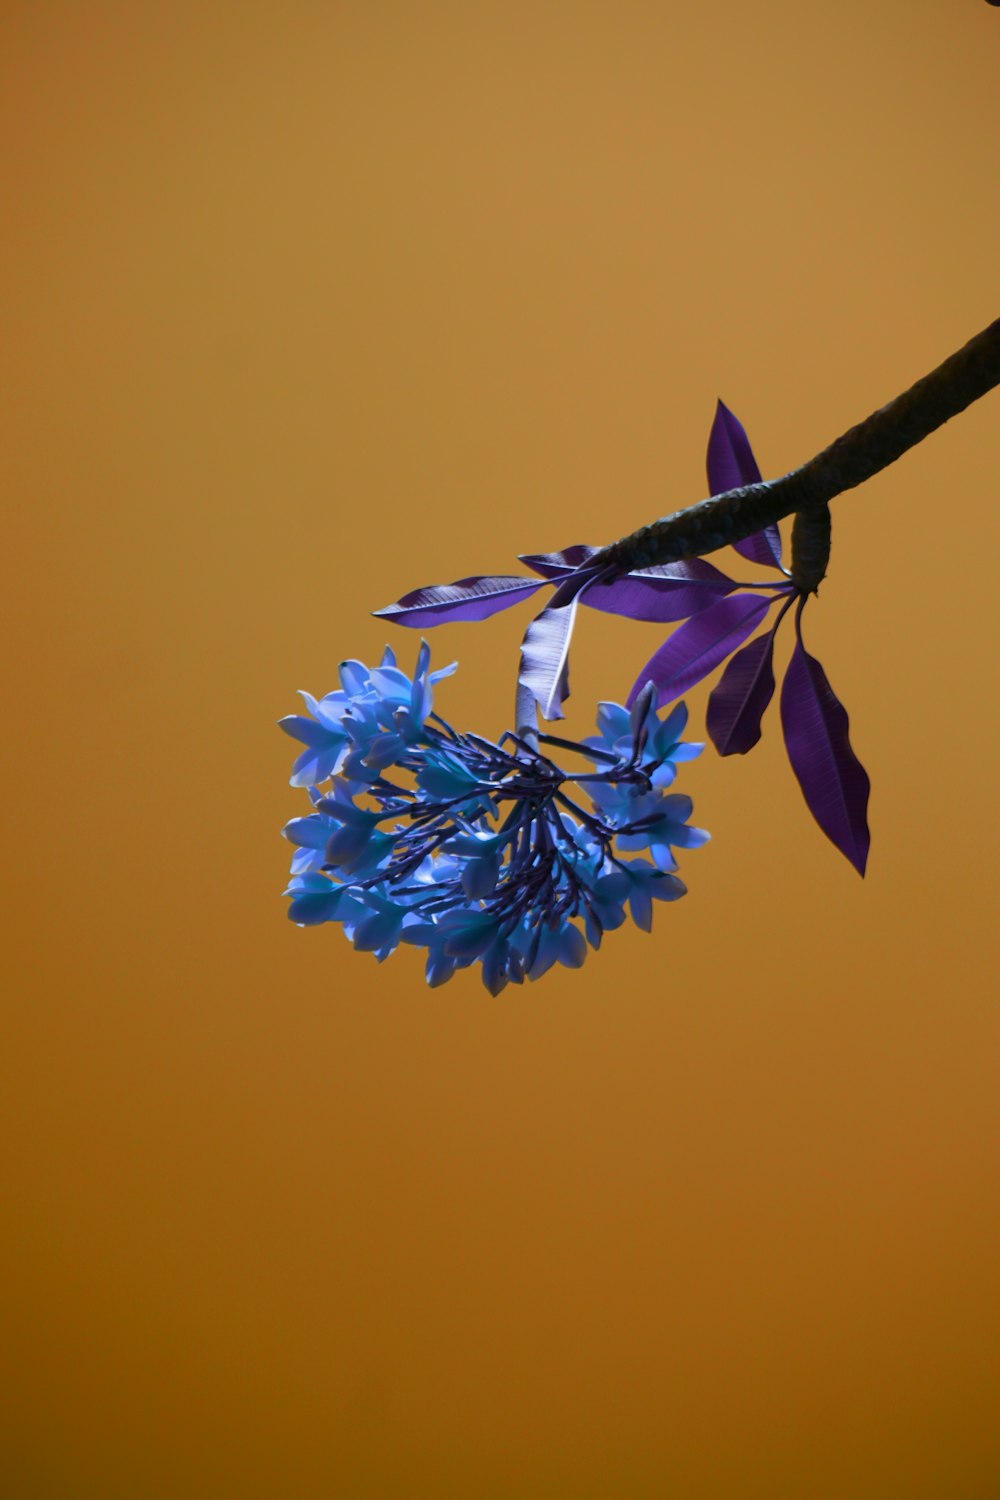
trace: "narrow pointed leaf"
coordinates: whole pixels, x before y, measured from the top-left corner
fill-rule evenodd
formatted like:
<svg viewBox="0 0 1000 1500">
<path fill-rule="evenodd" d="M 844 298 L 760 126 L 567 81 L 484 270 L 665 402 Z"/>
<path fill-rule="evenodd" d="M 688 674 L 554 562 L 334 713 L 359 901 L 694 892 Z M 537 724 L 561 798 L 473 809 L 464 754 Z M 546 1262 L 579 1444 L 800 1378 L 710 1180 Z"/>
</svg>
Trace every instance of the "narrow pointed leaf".
<svg viewBox="0 0 1000 1500">
<path fill-rule="evenodd" d="M 581 602 L 600 611 L 635 619 L 664 623 L 684 619 L 708 607 L 716 600 L 735 590 L 739 585 L 701 557 L 634 571 L 617 579 L 596 582 Z M 598 550 L 580 545 L 556 553 L 523 555 L 521 560 L 550 580 L 560 582 L 569 577 Z"/>
<path fill-rule="evenodd" d="M 544 584 L 527 577 L 499 575 L 468 577 L 451 584 L 429 586 L 417 589 L 405 595 L 399 601 L 373 613 L 379 617 L 407 627 L 423 628 L 456 621 L 480 621 L 530 598 Z"/>
<path fill-rule="evenodd" d="M 754 456 L 744 427 L 735 415 L 722 401 L 718 400 L 709 440 L 707 455 L 707 472 L 710 491 L 713 495 L 758 482 L 762 477 Z"/>
<path fill-rule="evenodd" d="M 822 831 L 864 876 L 870 845 L 867 810 L 870 788 L 869 778 L 849 743 L 849 717 L 832 690 L 822 666 L 798 641 L 785 676 L 780 702 L 784 734 L 790 760 L 808 806 Z"/>
<path fill-rule="evenodd" d="M 773 669 L 774 631 L 769 632 L 753 640 L 732 656 L 709 699 L 706 718 L 708 733 L 720 755 L 745 754 L 760 740 L 762 717 L 773 695 L 775 684 Z"/>
<path fill-rule="evenodd" d="M 588 591 L 582 603 L 598 610 L 637 620 L 665 623 L 681 620 L 708 608 L 719 599 L 734 591 L 739 586 L 720 573 L 718 583 L 698 581 L 688 584 L 676 579 L 655 579 L 635 572 L 607 583 L 597 581 Z"/>
<path fill-rule="evenodd" d="M 521 645 L 521 666 L 518 682 L 519 694 L 532 694 L 543 717 L 551 719 L 563 718 L 562 705 L 569 695 L 569 649 L 580 597 L 595 581 L 593 573 L 580 572 L 571 575 L 557 587 L 550 604 L 529 626 Z"/>
<path fill-rule="evenodd" d="M 568 604 L 546 609 L 531 622 L 522 642 L 519 687 L 532 695 L 544 719 L 559 719 L 564 717 L 562 706 L 570 692 L 568 663 L 569 649 L 579 601 L 575 596 Z"/>
<path fill-rule="evenodd" d="M 707 458 L 708 483 L 711 495 L 759 482 L 762 477 L 743 426 L 731 411 L 719 399 L 709 439 Z M 781 537 L 777 525 L 771 525 L 761 531 L 732 545 L 745 558 L 761 565 L 781 568 Z"/>
<path fill-rule="evenodd" d="M 739 594 L 720 600 L 679 627 L 650 659 L 637 678 L 627 701 L 630 705 L 648 679 L 657 685 L 659 706 L 673 702 L 708 675 L 752 634 L 775 601 L 774 597 L 754 594 Z"/>
<path fill-rule="evenodd" d="M 674 562 L 637 569 L 624 576 L 630 579 L 642 579 L 665 591 L 691 585 L 705 586 L 723 593 L 740 586 L 703 557 L 695 557 Z M 588 561 L 600 549 L 578 545 L 557 552 L 521 555 L 520 560 L 549 580 L 561 581 Z"/>
<path fill-rule="evenodd" d="M 600 549 L 583 544 L 575 544 L 562 550 L 548 553 L 520 555 L 519 560 L 547 579 L 561 579 L 590 559 Z"/>
<path fill-rule="evenodd" d="M 694 586 L 711 588 L 719 592 L 742 586 L 731 579 L 718 568 L 702 557 L 693 557 L 678 561 L 637 569 L 625 575 L 630 578 L 645 580 L 664 589 L 673 589 L 684 586 Z"/>
<path fill-rule="evenodd" d="M 734 543 L 733 548 L 742 556 L 759 565 L 782 569 L 781 554 L 782 546 L 779 528 L 775 523 Z"/>
</svg>

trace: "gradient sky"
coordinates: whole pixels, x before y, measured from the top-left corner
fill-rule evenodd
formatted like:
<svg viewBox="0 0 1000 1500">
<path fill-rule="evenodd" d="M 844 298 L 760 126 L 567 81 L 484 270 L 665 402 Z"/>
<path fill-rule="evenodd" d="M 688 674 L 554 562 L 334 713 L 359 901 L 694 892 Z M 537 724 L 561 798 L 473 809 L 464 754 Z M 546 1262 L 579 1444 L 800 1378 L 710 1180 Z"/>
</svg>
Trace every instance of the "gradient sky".
<svg viewBox="0 0 1000 1500">
<path fill-rule="evenodd" d="M 340 658 L 378 654 L 390 628 L 368 614 L 415 585 L 513 567 L 517 552 L 607 540 L 704 494 L 704 446 L 718 395 L 745 421 L 765 475 L 792 468 L 998 315 L 1000 13 L 977 0 L 683 6 L 664 0 L 31 2 L 0 9 L 5 549 L 5 1001 L 0 1488 L 14 1500 L 465 1500 L 978 1498 L 1000 1487 L 1000 1019 L 997 1006 L 996 582 L 1000 393 L 988 397 L 867 486 L 835 501 L 831 572 L 808 623 L 873 781 L 871 873 L 863 883 L 814 828 L 784 757 L 774 709 L 749 759 L 706 757 L 682 773 L 713 843 L 682 858 L 688 898 L 657 911 L 654 935 L 622 929 L 585 966 L 491 1000 L 472 973 L 430 993 L 412 949 L 379 966 L 331 928 L 301 932 L 284 919 L 285 823 L 305 802 L 286 784 L 295 747 L 273 727 L 300 689 L 330 690 Z M 448 718 L 493 734 L 509 725 L 522 612 L 434 633 L 435 658 L 462 662 L 439 700 Z M 576 637 L 570 731 L 587 732 L 598 699 L 622 697 L 658 640 L 656 627 L 585 613 Z"/>
</svg>

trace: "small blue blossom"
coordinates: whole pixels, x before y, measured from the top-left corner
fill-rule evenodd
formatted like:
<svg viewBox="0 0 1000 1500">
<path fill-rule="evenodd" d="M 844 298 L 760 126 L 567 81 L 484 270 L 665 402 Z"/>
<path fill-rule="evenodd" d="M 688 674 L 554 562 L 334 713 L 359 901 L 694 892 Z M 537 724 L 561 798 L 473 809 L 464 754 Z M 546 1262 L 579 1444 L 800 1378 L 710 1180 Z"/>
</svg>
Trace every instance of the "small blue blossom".
<svg viewBox="0 0 1000 1500">
<path fill-rule="evenodd" d="M 291 780 L 293 786 L 309 787 L 324 781 L 339 770 L 349 745 L 348 735 L 342 726 L 342 714 L 338 701 L 345 695 L 336 693 L 319 702 L 303 691 L 302 696 L 313 717 L 291 714 L 278 722 L 283 731 L 307 746 L 294 764 Z"/>
<path fill-rule="evenodd" d="M 352 660 L 340 665 L 340 689 L 321 699 L 302 694 L 310 714 L 281 720 L 281 727 L 307 747 L 294 764 L 292 784 L 307 787 L 313 811 L 291 820 L 283 832 L 293 847 L 289 918 L 303 927 L 338 922 L 356 949 L 385 960 L 401 942 L 426 949 L 426 978 L 431 987 L 447 982 L 457 970 L 478 964 L 486 988 L 496 996 L 509 984 L 537 979 L 557 963 L 574 969 L 630 916 L 643 931 L 651 928 L 653 901 L 673 901 L 685 893 L 672 851 L 705 843 L 707 833 L 690 825 L 691 799 L 668 791 L 679 765 L 703 748 L 682 742 L 687 710 L 680 704 L 660 719 L 652 691 L 640 695 L 630 710 L 613 703 L 600 704 L 597 734 L 581 744 L 540 733 L 535 743 L 508 733 L 498 743 L 456 730 L 434 711 L 434 685 L 456 668 L 430 672 L 428 647 L 423 643 L 412 678 L 399 668 L 390 650 L 374 670 Z M 551 758 L 556 750 L 568 751 L 595 769 L 568 770 Z"/>
</svg>

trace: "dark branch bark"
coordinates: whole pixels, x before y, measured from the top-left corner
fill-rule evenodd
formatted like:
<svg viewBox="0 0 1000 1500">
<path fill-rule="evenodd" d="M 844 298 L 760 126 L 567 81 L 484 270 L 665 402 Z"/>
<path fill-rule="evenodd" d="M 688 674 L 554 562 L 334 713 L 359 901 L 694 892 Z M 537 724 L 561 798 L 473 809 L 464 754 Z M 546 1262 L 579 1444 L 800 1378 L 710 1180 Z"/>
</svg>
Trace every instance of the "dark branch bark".
<svg viewBox="0 0 1000 1500">
<path fill-rule="evenodd" d="M 612 544 L 588 561 L 588 567 L 607 567 L 611 576 L 639 568 L 700 555 L 734 543 L 794 513 L 798 520 L 793 536 L 793 578 L 805 591 L 813 591 L 824 574 L 829 535 L 829 500 L 875 475 L 981 396 L 1000 384 L 1000 318 L 902 394 L 841 436 L 808 463 L 780 478 L 732 490 L 682 509 Z"/>
</svg>

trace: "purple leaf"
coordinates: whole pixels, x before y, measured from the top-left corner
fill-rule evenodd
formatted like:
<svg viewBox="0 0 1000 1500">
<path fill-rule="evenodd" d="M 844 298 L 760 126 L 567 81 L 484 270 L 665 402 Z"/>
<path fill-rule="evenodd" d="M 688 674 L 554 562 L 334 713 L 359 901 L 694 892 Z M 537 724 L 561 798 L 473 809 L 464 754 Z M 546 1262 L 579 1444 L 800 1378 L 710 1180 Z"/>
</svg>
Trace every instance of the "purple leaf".
<svg viewBox="0 0 1000 1500">
<path fill-rule="evenodd" d="M 578 578 L 571 577 L 557 589 L 551 604 L 530 623 L 522 642 L 518 691 L 529 693 L 546 719 L 559 719 L 564 717 L 562 705 L 569 695 L 569 648 L 581 593 L 593 582 L 593 574 Z"/>
<path fill-rule="evenodd" d="M 631 573 L 607 583 L 598 580 L 588 591 L 582 602 L 595 609 L 637 620 L 665 623 L 685 619 L 706 609 L 739 586 L 713 568 L 718 581 L 700 578 L 687 583 L 679 573 L 661 576 L 651 569 L 643 572 Z M 679 568 L 688 564 L 669 564 L 664 567 Z"/>
<path fill-rule="evenodd" d="M 743 426 L 731 411 L 719 399 L 709 439 L 707 458 L 708 484 L 712 495 L 759 482 L 762 477 Z M 781 567 L 781 537 L 777 525 L 770 525 L 763 530 L 733 544 L 736 551 L 749 560 L 764 566 Z"/>
<path fill-rule="evenodd" d="M 864 876 L 870 844 L 867 814 L 870 780 L 849 743 L 849 718 L 830 686 L 821 664 L 806 651 L 799 637 L 786 673 L 781 696 L 781 714 L 788 755 L 808 806 L 823 832 Z"/>
<path fill-rule="evenodd" d="M 708 732 L 720 755 L 746 754 L 761 738 L 761 719 L 774 693 L 773 654 L 775 634 L 773 630 L 753 640 L 732 656 L 709 699 L 706 720 Z"/>
<path fill-rule="evenodd" d="M 741 586 L 730 579 L 716 567 L 700 556 L 678 561 L 635 570 L 623 576 L 632 579 L 642 579 L 664 590 L 668 590 L 690 585 L 702 585 L 713 588 L 720 594 Z M 519 559 L 547 579 L 560 581 L 577 570 L 601 549 L 577 545 L 556 552 L 521 555 Z"/>
<path fill-rule="evenodd" d="M 735 550 L 742 556 L 759 565 L 782 569 L 781 558 L 782 545 L 779 528 L 775 523 L 755 533 L 732 544 Z"/>
<path fill-rule="evenodd" d="M 600 581 L 588 591 L 582 602 L 601 611 L 635 619 L 664 623 L 684 619 L 700 611 L 740 586 L 711 564 L 700 558 L 692 559 L 636 570 L 609 582 Z M 575 546 L 556 553 L 524 555 L 519 559 L 552 581 L 561 581 L 569 577 L 599 549 Z"/>
<path fill-rule="evenodd" d="M 708 479 L 711 495 L 759 482 L 762 477 L 754 456 L 744 427 L 722 401 L 718 400 L 708 445 L 707 460 Z"/>
<path fill-rule="evenodd" d="M 721 593 L 742 586 L 730 578 L 714 565 L 701 557 L 693 557 L 677 561 L 643 568 L 632 571 L 626 577 L 646 580 L 666 589 L 684 586 L 703 586 Z"/>
<path fill-rule="evenodd" d="M 563 550 L 549 553 L 520 555 L 520 560 L 547 579 L 560 579 L 583 564 L 600 549 L 582 544 L 575 544 Z"/>
<path fill-rule="evenodd" d="M 722 599 L 681 625 L 656 652 L 640 673 L 627 700 L 630 705 L 648 679 L 657 685 L 659 706 L 673 702 L 706 676 L 751 635 L 775 601 L 775 597 L 752 594 L 741 594 Z"/>
<path fill-rule="evenodd" d="M 481 621 L 530 597 L 545 584 L 526 577 L 495 575 L 469 577 L 447 585 L 436 585 L 417 589 L 405 595 L 399 601 L 373 613 L 377 616 L 407 627 L 422 628 L 455 621 Z"/>
</svg>

